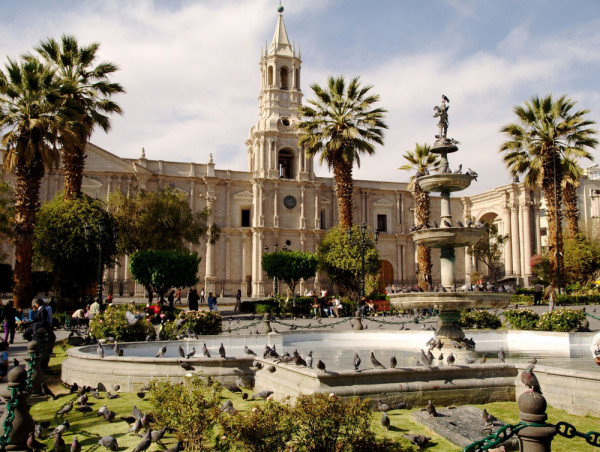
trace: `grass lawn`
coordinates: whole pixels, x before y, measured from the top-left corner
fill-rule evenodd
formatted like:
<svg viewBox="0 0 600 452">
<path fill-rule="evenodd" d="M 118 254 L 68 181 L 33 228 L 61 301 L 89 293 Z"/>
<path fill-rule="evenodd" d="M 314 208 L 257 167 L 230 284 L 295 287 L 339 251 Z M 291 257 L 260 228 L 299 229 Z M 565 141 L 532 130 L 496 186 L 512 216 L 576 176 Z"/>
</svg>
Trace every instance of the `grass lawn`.
<svg viewBox="0 0 600 452">
<path fill-rule="evenodd" d="M 76 434 L 83 450 L 103 450 L 97 443 L 100 437 L 110 434 L 116 438 L 119 444 L 119 450 L 131 450 L 142 440 L 138 437 L 126 433 L 130 425 L 118 418 L 131 416 L 133 404 L 145 412 L 151 409 L 149 402 L 139 399 L 135 393 L 121 393 L 118 399 L 108 400 L 102 392 L 99 399 L 90 398 L 88 403 L 95 409 L 92 413 L 84 414 L 74 410 L 63 418 L 69 420 L 71 426 L 63 439 L 68 445 Z M 432 437 L 432 445 L 426 450 L 443 452 L 460 451 L 458 448 L 414 421 L 410 410 L 394 410 L 389 413 L 391 427 L 388 432 L 380 426 L 381 413 L 372 412 L 372 426 L 378 436 L 388 438 L 398 442 L 407 451 L 419 450 L 401 435 L 419 433 Z M 77 395 L 69 395 L 59 382 L 60 364 L 66 355 L 64 344 L 57 344 L 55 351 L 56 355 L 50 362 L 54 375 L 49 376 L 49 386 L 59 395 L 58 399 L 39 403 L 32 407 L 31 414 L 37 421 L 50 420 L 52 429 L 64 421 L 54 414 Z M 549 423 L 555 423 L 562 420 L 570 422 L 581 432 L 600 431 L 600 421 L 595 418 L 570 415 L 561 410 L 548 408 Z M 519 422 L 516 402 L 497 402 L 485 406 L 490 413 L 506 422 L 513 423 Z M 553 450 L 588 451 L 594 449 L 581 438 L 568 439 L 558 436 L 553 442 Z M 239 394 L 231 394 L 224 388 L 223 399 L 230 398 L 237 410 L 242 411 L 250 409 L 257 404 L 266 403 L 262 401 L 244 401 Z M 104 404 L 117 413 L 116 419 L 111 423 L 96 415 L 97 410 Z M 162 446 L 154 444 L 149 450 L 162 450 L 174 444 L 176 440 L 172 434 L 166 434 Z M 46 439 L 46 443 L 51 450 L 53 439 Z M 213 438 L 220 432 L 216 431 L 208 436 Z"/>
</svg>

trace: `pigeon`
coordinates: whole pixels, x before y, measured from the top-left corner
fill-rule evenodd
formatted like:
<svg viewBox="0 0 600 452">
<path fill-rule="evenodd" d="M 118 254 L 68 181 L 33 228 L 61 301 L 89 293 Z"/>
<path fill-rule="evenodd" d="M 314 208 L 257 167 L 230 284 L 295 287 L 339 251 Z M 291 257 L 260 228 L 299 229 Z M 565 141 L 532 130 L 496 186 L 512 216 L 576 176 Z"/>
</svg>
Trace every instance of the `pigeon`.
<svg viewBox="0 0 600 452">
<path fill-rule="evenodd" d="M 433 364 L 429 361 L 429 358 L 425 352 L 421 349 L 420 361 L 425 365 L 429 365 Z"/>
<path fill-rule="evenodd" d="M 113 350 L 114 356 L 119 356 L 119 346 L 117 341 L 116 340 L 114 341 Z"/>
<path fill-rule="evenodd" d="M 73 401 L 71 401 L 69 402 L 56 412 L 57 415 L 61 415 L 61 416 L 69 413 L 73 408 Z"/>
<path fill-rule="evenodd" d="M 505 361 L 505 353 L 503 349 L 501 349 L 498 353 L 498 358 L 500 363 L 504 363 Z"/>
<path fill-rule="evenodd" d="M 459 220 L 457 220 L 457 225 L 462 228 L 464 228 L 465 227 L 463 223 Z"/>
<path fill-rule="evenodd" d="M 320 360 L 318 360 L 317 367 L 320 370 L 324 372 L 326 372 L 326 366 L 324 362 Z"/>
<path fill-rule="evenodd" d="M 382 426 L 387 430 L 389 430 L 390 424 L 390 420 L 387 414 L 387 412 L 384 412 L 380 421 Z"/>
<path fill-rule="evenodd" d="M 146 393 L 144 392 L 146 391 L 138 391 L 136 394 L 138 398 L 143 399 L 144 399 Z"/>
<path fill-rule="evenodd" d="M 134 452 L 142 452 L 146 450 L 150 447 L 152 441 L 151 439 L 152 429 L 148 428 L 146 434 L 143 439 L 133 451 Z"/>
<path fill-rule="evenodd" d="M 50 389 L 46 384 L 47 383 L 42 382 L 41 385 L 41 389 L 43 394 L 48 398 L 50 397 L 55 400 L 57 398 L 56 396 Z"/>
<path fill-rule="evenodd" d="M 449 353 L 451 354 L 447 357 L 447 364 L 451 366 L 454 365 L 455 361 L 455 357 L 454 357 L 453 353 Z"/>
<path fill-rule="evenodd" d="M 313 364 L 313 359 L 312 352 L 313 354 L 312 349 L 307 356 L 306 359 L 307 367 L 312 368 Z"/>
<path fill-rule="evenodd" d="M 355 353 L 354 358 L 354 370 L 357 371 L 359 370 L 359 367 L 361 363 L 360 355 L 359 357 L 358 353 Z"/>
<path fill-rule="evenodd" d="M 178 441 L 175 445 L 167 449 L 165 452 L 179 452 L 181 451 L 183 446 L 183 442 L 182 441 Z"/>
<path fill-rule="evenodd" d="M 221 405 L 220 410 L 222 412 L 229 412 L 232 408 L 233 410 L 233 403 L 231 400 L 227 400 Z"/>
<path fill-rule="evenodd" d="M 180 362 L 180 367 L 187 371 L 194 371 L 195 369 L 190 363 L 183 361 L 184 362 Z"/>
<path fill-rule="evenodd" d="M 48 436 L 53 436 L 61 434 L 61 435 L 65 433 L 68 428 L 70 427 L 70 424 L 66 419 L 63 423 L 56 427 L 52 433 Z"/>
<path fill-rule="evenodd" d="M 108 410 L 104 415 L 105 420 L 110 423 L 111 422 L 115 419 L 116 414 L 114 411 Z"/>
<path fill-rule="evenodd" d="M 443 353 L 441 353 L 438 358 L 439 365 L 441 365 L 443 363 L 444 357 Z"/>
<path fill-rule="evenodd" d="M 487 411 L 484 407 L 482 414 L 483 419 L 485 423 L 485 425 L 492 425 L 492 426 L 495 424 L 493 423 L 497 421 L 497 418 L 487 412 Z"/>
<path fill-rule="evenodd" d="M 132 411 L 132 415 L 134 419 L 138 419 L 141 420 L 143 416 L 142 412 L 134 405 L 133 404 Z"/>
<path fill-rule="evenodd" d="M 471 229 L 472 223 L 473 225 L 472 220 L 468 219 L 466 225 L 469 229 L 470 227 Z"/>
<path fill-rule="evenodd" d="M 406 435 L 401 435 L 405 438 L 408 439 L 412 443 L 420 448 L 427 444 L 431 439 L 431 437 L 423 436 L 425 435 L 415 434 L 410 434 Z"/>
<path fill-rule="evenodd" d="M 254 362 L 253 360 L 253 367 L 254 367 L 260 370 L 261 369 L 263 368 L 263 364 L 260 362 L 255 360 Z"/>
<path fill-rule="evenodd" d="M 107 406 L 105 405 L 104 405 L 98 410 L 97 415 L 98 416 L 102 416 L 109 411 Z"/>
<path fill-rule="evenodd" d="M 273 373 L 277 370 L 276 369 L 274 365 L 273 367 L 272 365 L 268 367 L 267 370 L 268 372 Z"/>
<path fill-rule="evenodd" d="M 80 452 L 81 450 L 81 446 L 77 438 L 77 436 L 74 436 L 72 443 L 71 442 L 70 452 Z"/>
<path fill-rule="evenodd" d="M 477 181 L 478 173 L 469 168 L 468 167 L 468 172 L 472 178 L 476 181 Z"/>
<path fill-rule="evenodd" d="M 449 228 L 452 227 L 452 224 L 446 220 L 444 220 L 443 223 L 445 226 Z"/>
<path fill-rule="evenodd" d="M 98 442 L 98 444 L 112 451 L 117 451 L 119 447 L 116 439 L 112 436 L 108 435 L 101 438 Z"/>
<path fill-rule="evenodd" d="M 165 354 L 167 350 L 167 346 L 165 345 L 164 344 L 158 351 L 155 356 L 156 358 L 163 357 Z"/>
<path fill-rule="evenodd" d="M 133 325 L 146 316 L 143 314 L 134 314 L 130 311 L 126 311 L 125 316 L 126 320 L 129 325 Z"/>
<path fill-rule="evenodd" d="M 98 342 L 97 348 L 97 352 L 98 356 L 102 359 L 104 358 L 104 350 L 101 342 Z"/>
<path fill-rule="evenodd" d="M 297 367 L 298 366 L 302 366 L 307 367 L 307 362 L 301 357 L 297 351 L 296 349 L 293 354 L 293 360 Z"/>
<path fill-rule="evenodd" d="M 372 364 L 374 367 L 374 368 L 385 369 L 385 368 L 375 357 L 373 351 L 371 351 L 370 355 L 370 359 Z"/>
<path fill-rule="evenodd" d="M 397 359 L 393 355 L 390 359 L 390 368 L 395 369 L 397 365 Z"/>
<path fill-rule="evenodd" d="M 182 347 L 181 346 L 180 344 L 178 347 L 179 356 L 182 358 L 185 358 L 185 353 Z"/>
<path fill-rule="evenodd" d="M 130 428 L 126 433 L 134 432 L 135 436 L 138 436 L 138 432 L 141 430 L 142 426 L 141 417 L 140 419 L 136 419 L 134 423 L 132 424 Z"/>
<path fill-rule="evenodd" d="M 114 386 L 113 384 L 113 389 L 116 393 L 117 392 L 120 390 L 120 385 L 116 384 Z"/>
<path fill-rule="evenodd" d="M 461 174 L 462 172 L 462 164 L 459 164 L 458 168 L 454 172 L 454 174 Z"/>
<path fill-rule="evenodd" d="M 29 449 L 34 451 L 40 449 L 45 449 L 46 445 L 36 440 L 35 437 L 34 432 L 30 432 L 28 437 L 26 443 L 29 448 Z"/>
<path fill-rule="evenodd" d="M 382 403 L 381 399 L 378 399 L 377 402 L 377 406 L 379 411 L 387 412 L 390 408 L 388 404 Z"/>
<path fill-rule="evenodd" d="M 394 408 L 397 409 L 406 409 L 407 407 L 407 406 L 406 402 L 398 402 Z"/>
<path fill-rule="evenodd" d="M 244 400 L 248 400 L 249 394 L 245 392 L 242 392 L 242 399 Z"/>
<path fill-rule="evenodd" d="M 151 436 L 151 440 L 152 442 L 156 442 L 160 441 L 163 437 L 166 431 L 166 427 L 163 427 L 162 429 L 154 431 L 152 431 Z"/>
<path fill-rule="evenodd" d="M 474 364 L 475 362 L 475 360 L 473 359 L 466 359 L 465 362 L 470 365 L 470 364 Z"/>
<path fill-rule="evenodd" d="M 536 392 L 542 394 L 540 386 L 537 378 L 533 372 L 534 365 L 530 364 L 521 374 L 521 379 L 522 383 L 533 391 L 531 392 Z"/>
<path fill-rule="evenodd" d="M 64 452 L 65 448 L 65 442 L 63 438 L 61 433 L 58 433 L 55 438 L 53 444 L 53 450 L 56 452 Z"/>
<path fill-rule="evenodd" d="M 434 417 L 438 414 L 437 413 L 436 409 L 431 400 L 429 400 L 427 405 L 426 407 L 426 411 L 429 413 L 430 417 Z"/>
<path fill-rule="evenodd" d="M 226 383 L 224 383 L 223 386 L 224 387 L 228 390 L 233 393 L 241 393 L 242 391 L 236 384 Z"/>
<path fill-rule="evenodd" d="M 427 359 L 431 366 L 431 363 L 432 365 L 435 358 L 432 352 L 431 353 L 431 349 L 429 349 L 427 353 Z"/>
<path fill-rule="evenodd" d="M 264 390 L 252 395 L 252 400 L 258 399 L 258 398 L 262 399 L 266 399 L 273 394 L 273 391 L 265 390 Z"/>
<path fill-rule="evenodd" d="M 107 392 L 106 398 L 110 400 L 115 399 L 121 397 L 117 394 L 112 394 L 109 392 Z"/>
<path fill-rule="evenodd" d="M 205 343 L 204 342 L 202 350 L 203 356 L 210 358 L 211 356 L 207 348 Z"/>
<path fill-rule="evenodd" d="M 246 345 L 244 345 L 244 352 L 248 355 L 250 355 L 257 356 L 255 352 Z"/>
<path fill-rule="evenodd" d="M 93 397 L 97 399 L 100 397 L 99 391 L 97 389 L 93 389 L 95 390 L 89 392 L 89 394 Z"/>
<path fill-rule="evenodd" d="M 219 353 L 221 358 L 226 358 L 225 348 L 224 347 L 222 342 L 219 348 Z"/>
</svg>

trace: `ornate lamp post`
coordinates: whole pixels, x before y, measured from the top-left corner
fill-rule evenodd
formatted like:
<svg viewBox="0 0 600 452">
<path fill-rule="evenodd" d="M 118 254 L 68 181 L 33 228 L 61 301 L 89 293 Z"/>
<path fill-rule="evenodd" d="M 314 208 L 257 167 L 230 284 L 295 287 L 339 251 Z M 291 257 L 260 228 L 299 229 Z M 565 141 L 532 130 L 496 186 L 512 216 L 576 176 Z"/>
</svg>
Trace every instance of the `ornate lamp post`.
<svg viewBox="0 0 600 452">
<path fill-rule="evenodd" d="M 557 184 L 557 173 L 556 175 L 557 167 L 557 150 L 555 145 L 553 148 L 553 172 L 554 194 L 554 199 L 555 221 L 558 217 L 558 207 Z M 561 292 L 561 285 L 560 262 L 559 235 L 559 228 L 563 226 L 557 222 L 556 227 L 556 245 L 555 249 L 556 255 L 556 268 L 557 272 L 558 294 L 562 293 Z"/>
<path fill-rule="evenodd" d="M 352 230 L 350 227 L 347 231 L 347 235 L 348 241 L 352 246 L 359 246 L 361 253 L 361 275 L 360 298 L 361 300 L 365 295 L 365 252 L 367 245 L 371 242 L 368 238 L 367 231 L 368 231 L 367 226 L 364 222 L 360 226 L 358 238 L 353 238 Z M 378 242 L 379 231 L 376 229 L 374 232 L 374 243 Z"/>
<path fill-rule="evenodd" d="M 98 267 L 97 290 L 97 295 L 101 303 L 102 302 L 103 290 L 102 283 L 103 265 L 102 260 L 102 256 L 103 246 L 105 238 L 104 233 L 106 229 L 106 222 L 104 219 L 100 219 L 97 224 L 98 236 L 97 235 L 96 245 L 98 248 Z M 89 224 L 85 224 L 85 235 L 87 239 L 92 238 L 95 227 Z M 116 226 L 113 230 L 114 238 L 116 241 L 118 234 L 118 230 L 117 232 Z"/>
</svg>

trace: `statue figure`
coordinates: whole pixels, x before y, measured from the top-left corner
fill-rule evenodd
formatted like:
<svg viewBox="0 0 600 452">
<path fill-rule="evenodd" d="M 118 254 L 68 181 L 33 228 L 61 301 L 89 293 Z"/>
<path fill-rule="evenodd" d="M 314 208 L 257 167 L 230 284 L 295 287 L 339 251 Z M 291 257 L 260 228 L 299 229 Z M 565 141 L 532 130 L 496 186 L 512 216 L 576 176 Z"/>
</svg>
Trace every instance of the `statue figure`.
<svg viewBox="0 0 600 452">
<path fill-rule="evenodd" d="M 436 135 L 436 138 L 441 139 L 446 139 L 447 135 L 448 123 L 448 112 L 449 106 L 446 105 L 447 101 L 449 104 L 449 99 L 444 95 L 442 95 L 442 101 L 440 106 L 434 106 L 434 118 L 438 117 L 440 118 L 438 124 L 439 131 L 439 135 Z"/>
</svg>

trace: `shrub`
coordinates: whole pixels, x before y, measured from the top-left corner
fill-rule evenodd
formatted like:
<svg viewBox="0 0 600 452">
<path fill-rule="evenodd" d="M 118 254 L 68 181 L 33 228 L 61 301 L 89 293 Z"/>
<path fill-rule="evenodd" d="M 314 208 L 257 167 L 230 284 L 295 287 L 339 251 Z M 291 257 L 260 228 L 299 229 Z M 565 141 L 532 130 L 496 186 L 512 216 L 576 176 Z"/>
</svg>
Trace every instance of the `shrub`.
<svg viewBox="0 0 600 452">
<path fill-rule="evenodd" d="M 524 305 L 525 304 L 533 304 L 534 300 L 534 296 L 532 295 L 527 295 L 523 294 L 519 295 L 514 294 L 511 298 L 511 303 L 516 304 Z"/>
<path fill-rule="evenodd" d="M 149 334 L 154 335 L 155 331 L 154 327 L 149 321 L 144 319 L 140 320 L 133 325 L 129 325 L 125 318 L 125 312 L 129 310 L 134 313 L 139 313 L 138 309 L 134 309 L 129 305 L 109 305 L 104 312 L 95 316 L 90 322 L 89 332 L 95 339 L 103 339 L 111 337 L 120 342 L 141 341 L 145 339 Z"/>
<path fill-rule="evenodd" d="M 221 385 L 215 381 L 195 375 L 185 379 L 182 384 L 175 385 L 168 381 L 153 382 L 150 392 L 149 400 L 153 408 L 154 420 L 159 427 L 165 427 L 175 432 L 175 437 L 184 442 L 185 450 L 191 451 L 206 450 L 212 450 L 204 444 L 208 433 L 216 423 L 219 416 Z"/>
<path fill-rule="evenodd" d="M 577 305 L 596 304 L 600 304 L 600 294 L 594 293 L 590 293 L 588 294 L 576 294 L 568 295 L 562 294 L 558 295 L 557 299 L 557 303 L 561 305 Z"/>
<path fill-rule="evenodd" d="M 309 316 L 311 311 L 313 297 L 296 297 L 294 301 L 292 299 L 288 300 L 284 300 L 280 302 L 281 311 L 296 316 Z"/>
<path fill-rule="evenodd" d="M 170 336 L 169 339 L 175 339 L 177 334 L 187 330 L 198 335 L 219 335 L 222 331 L 222 315 L 217 312 L 211 311 L 181 311 L 174 322 L 166 322 L 165 325 L 169 331 Z M 175 326 L 179 323 L 179 327 Z"/>
<path fill-rule="evenodd" d="M 342 297 L 340 300 L 344 308 L 344 314 L 350 316 L 354 316 L 357 309 L 358 305 L 357 301 L 350 299 L 352 298 L 346 297 Z"/>
<path fill-rule="evenodd" d="M 474 327 L 477 329 L 498 329 L 502 324 L 502 323 L 498 315 L 489 312 L 485 310 L 471 310 L 473 311 L 463 310 L 460 317 L 459 324 L 464 328 L 471 329 Z"/>
<path fill-rule="evenodd" d="M 257 303 L 255 307 L 255 313 L 257 314 L 272 313 L 278 313 L 279 311 L 279 307 L 278 305 L 259 303 Z"/>
<path fill-rule="evenodd" d="M 274 298 L 269 298 L 269 299 L 257 301 L 243 301 L 241 304 L 241 313 L 257 313 L 257 306 L 262 304 L 263 305 L 267 305 L 279 308 L 279 304 Z M 262 311 L 265 312 L 270 312 L 268 311 Z"/>
<path fill-rule="evenodd" d="M 541 315 L 539 319 L 538 328 L 543 331 L 571 332 L 578 329 L 585 318 L 585 313 L 579 310 L 564 308 L 546 312 Z"/>
<path fill-rule="evenodd" d="M 510 309 L 503 312 L 506 321 L 511 325 L 512 329 L 523 330 L 532 330 L 536 329 L 539 319 L 539 315 L 531 309 Z"/>
<path fill-rule="evenodd" d="M 517 287 L 515 291 L 516 294 L 519 295 L 532 295 L 533 297 L 534 291 L 535 290 L 531 288 L 527 288 Z"/>
<path fill-rule="evenodd" d="M 290 405 L 269 401 L 264 405 L 258 405 L 245 412 L 232 415 L 223 415 L 221 419 L 221 426 L 224 434 L 219 442 L 219 450 L 247 450 L 267 452 L 285 450 L 285 445 L 290 441 L 294 428 L 294 420 Z"/>
</svg>

